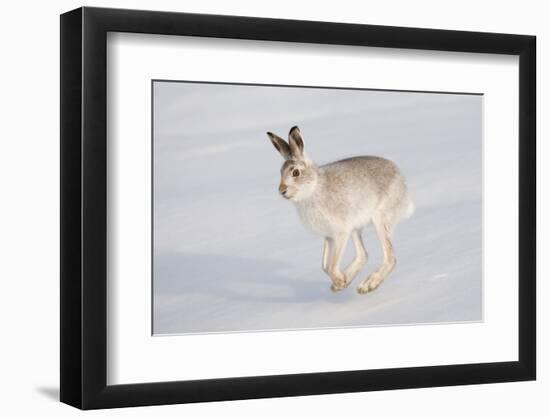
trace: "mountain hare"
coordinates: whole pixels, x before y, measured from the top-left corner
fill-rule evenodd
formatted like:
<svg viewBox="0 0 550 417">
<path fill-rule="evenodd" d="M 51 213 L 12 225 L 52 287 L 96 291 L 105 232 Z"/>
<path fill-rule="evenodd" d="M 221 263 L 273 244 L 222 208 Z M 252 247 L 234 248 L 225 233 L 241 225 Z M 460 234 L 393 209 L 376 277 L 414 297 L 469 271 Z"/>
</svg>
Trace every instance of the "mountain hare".
<svg viewBox="0 0 550 417">
<path fill-rule="evenodd" d="M 304 225 L 313 232 L 325 237 L 322 258 L 322 268 L 330 277 L 332 281 L 331 290 L 337 292 L 347 287 L 367 262 L 367 255 L 361 236 L 362 229 L 372 221 L 383 249 L 384 259 L 383 264 L 357 287 L 358 293 L 364 294 L 377 288 L 394 268 L 396 261 L 391 240 L 392 231 L 399 220 L 410 216 L 415 209 L 407 191 L 405 180 L 394 163 L 386 159 L 374 156 L 362 156 L 349 158 L 317 167 L 304 153 L 304 142 L 299 128 L 295 126 L 290 130 L 288 142 L 271 132 L 267 133 L 273 144 L 285 160 L 280 170 L 281 176 L 279 191 L 284 198 L 293 202 Z M 349 266 L 342 272 L 340 268 L 341 258 L 350 235 L 355 246 L 356 256 Z"/>
</svg>

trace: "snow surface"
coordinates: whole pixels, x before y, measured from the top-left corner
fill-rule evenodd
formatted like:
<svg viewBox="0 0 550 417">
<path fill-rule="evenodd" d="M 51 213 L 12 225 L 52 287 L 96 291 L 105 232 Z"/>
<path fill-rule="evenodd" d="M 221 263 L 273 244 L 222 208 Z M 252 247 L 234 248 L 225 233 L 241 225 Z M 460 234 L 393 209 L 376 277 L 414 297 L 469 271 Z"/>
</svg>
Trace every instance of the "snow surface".
<svg viewBox="0 0 550 417">
<path fill-rule="evenodd" d="M 249 86 L 164 82 L 154 82 L 154 224 L 153 329 L 155 334 L 170 334 L 432 323 L 482 320 L 482 96 L 476 95 Z M 406 177 L 417 211 L 397 226 L 394 238 L 397 268 L 375 292 L 359 296 L 354 289 L 383 259 L 372 225 L 362 234 L 370 258 L 367 265 L 348 289 L 332 294 L 329 279 L 321 269 L 322 238 L 309 234 L 301 224 L 292 204 L 278 196 L 279 170 L 282 160 L 264 132 L 270 130 L 285 138 L 290 127 L 297 124 L 301 128 L 309 156 L 319 164 L 355 155 L 378 155 L 394 160 Z M 343 266 L 354 257 L 351 242 L 347 248 Z"/>
</svg>

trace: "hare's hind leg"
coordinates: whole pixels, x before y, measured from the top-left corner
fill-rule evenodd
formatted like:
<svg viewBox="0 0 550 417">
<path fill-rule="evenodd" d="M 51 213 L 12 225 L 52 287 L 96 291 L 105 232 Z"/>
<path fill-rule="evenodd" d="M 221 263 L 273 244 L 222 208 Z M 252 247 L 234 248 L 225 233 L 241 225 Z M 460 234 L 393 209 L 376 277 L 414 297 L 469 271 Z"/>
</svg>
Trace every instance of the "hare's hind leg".
<svg viewBox="0 0 550 417">
<path fill-rule="evenodd" d="M 391 239 L 393 224 L 388 220 L 381 218 L 373 218 L 373 222 L 380 242 L 383 248 L 384 260 L 381 266 L 359 285 L 357 289 L 358 293 L 363 294 L 375 290 L 386 278 L 394 268 L 396 263 L 396 260 Z"/>
<path fill-rule="evenodd" d="M 341 233 L 325 240 L 323 255 L 323 270 L 328 274 L 332 281 L 331 290 L 335 292 L 339 291 L 347 287 L 346 277 L 340 269 L 341 260 L 349 235 L 350 234 Z"/>
<path fill-rule="evenodd" d="M 356 229 L 351 234 L 355 249 L 356 255 L 354 259 L 351 263 L 346 269 L 344 273 L 346 280 L 346 286 L 349 285 L 359 272 L 365 265 L 367 263 L 368 257 L 367 253 L 362 240 L 361 234 L 361 230 Z"/>
</svg>

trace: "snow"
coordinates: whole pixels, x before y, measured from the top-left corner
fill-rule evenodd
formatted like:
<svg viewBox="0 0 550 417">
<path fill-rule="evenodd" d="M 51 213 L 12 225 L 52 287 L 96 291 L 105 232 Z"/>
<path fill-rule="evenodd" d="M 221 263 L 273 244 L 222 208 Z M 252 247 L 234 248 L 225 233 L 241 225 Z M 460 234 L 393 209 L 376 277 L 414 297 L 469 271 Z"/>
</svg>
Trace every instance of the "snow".
<svg viewBox="0 0 550 417">
<path fill-rule="evenodd" d="M 154 82 L 154 231 L 153 328 L 155 334 L 250 331 L 381 325 L 396 325 L 482 321 L 482 99 L 480 95 L 421 93 Z M 348 289 L 332 294 L 329 279 L 321 269 L 322 239 L 305 231 L 292 204 L 278 196 L 279 170 L 282 160 L 264 132 L 272 131 L 284 137 L 292 125 L 300 125 L 308 155 L 319 164 L 355 155 L 378 155 L 394 160 L 406 177 L 416 208 L 414 215 L 397 226 L 394 238 L 398 266 L 376 291 L 361 296 L 354 289 L 382 261 L 381 250 L 371 225 L 363 234 L 370 261 Z M 354 257 L 351 241 L 347 248 L 343 267 Z"/>
</svg>

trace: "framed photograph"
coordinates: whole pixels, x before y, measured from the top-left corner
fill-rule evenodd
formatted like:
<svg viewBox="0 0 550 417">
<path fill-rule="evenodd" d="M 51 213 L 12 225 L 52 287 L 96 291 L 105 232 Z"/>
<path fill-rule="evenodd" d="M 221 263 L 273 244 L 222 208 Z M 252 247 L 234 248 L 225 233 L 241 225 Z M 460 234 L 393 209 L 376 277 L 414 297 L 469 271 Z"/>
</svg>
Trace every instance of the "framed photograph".
<svg viewBox="0 0 550 417">
<path fill-rule="evenodd" d="M 534 380 L 536 375 L 536 247 L 535 36 L 241 17 L 110 9 L 84 7 L 61 15 L 61 401 L 85 409 Z"/>
</svg>

